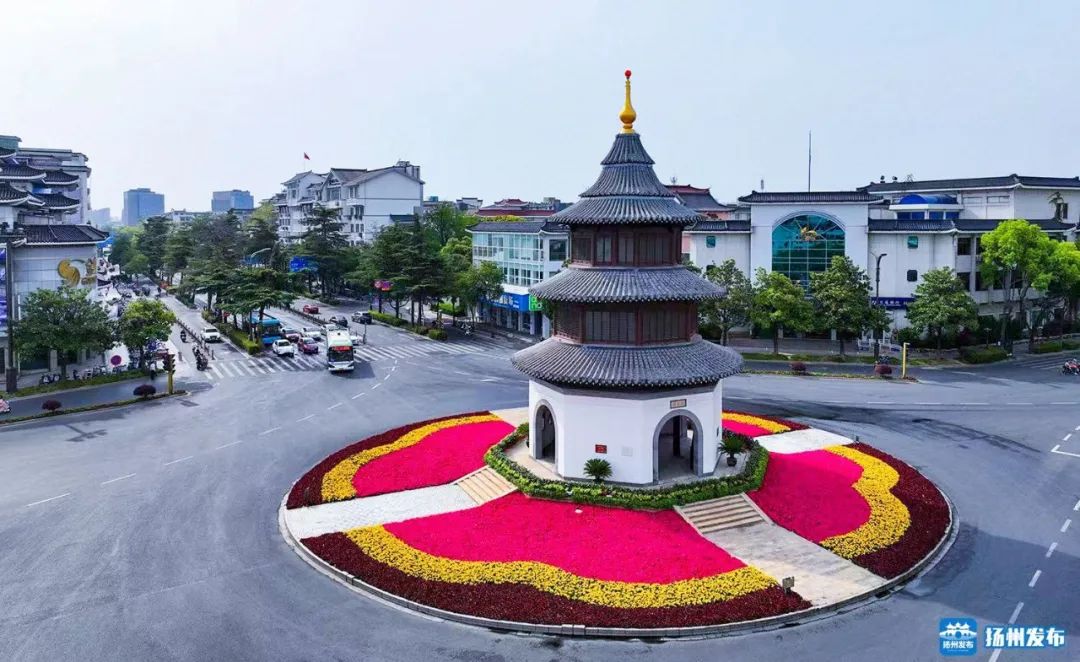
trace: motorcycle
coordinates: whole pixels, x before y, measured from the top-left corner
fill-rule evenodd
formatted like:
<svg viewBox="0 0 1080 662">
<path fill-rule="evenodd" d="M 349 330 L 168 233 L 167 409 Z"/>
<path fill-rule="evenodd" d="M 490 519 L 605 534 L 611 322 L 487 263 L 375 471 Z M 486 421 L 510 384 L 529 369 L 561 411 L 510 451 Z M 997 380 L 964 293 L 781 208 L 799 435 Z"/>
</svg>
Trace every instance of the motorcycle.
<svg viewBox="0 0 1080 662">
<path fill-rule="evenodd" d="M 10 413 L 10 406 L 6 400 L 0 398 L 0 414 Z"/>
<path fill-rule="evenodd" d="M 180 333 L 180 338 L 182 342 L 186 343 L 188 340 L 188 338 L 186 330 L 182 330 Z"/>
<path fill-rule="evenodd" d="M 1067 374 L 1080 375 L 1080 363 L 1075 359 L 1070 359 L 1066 361 L 1062 368 L 1062 373 Z"/>
</svg>

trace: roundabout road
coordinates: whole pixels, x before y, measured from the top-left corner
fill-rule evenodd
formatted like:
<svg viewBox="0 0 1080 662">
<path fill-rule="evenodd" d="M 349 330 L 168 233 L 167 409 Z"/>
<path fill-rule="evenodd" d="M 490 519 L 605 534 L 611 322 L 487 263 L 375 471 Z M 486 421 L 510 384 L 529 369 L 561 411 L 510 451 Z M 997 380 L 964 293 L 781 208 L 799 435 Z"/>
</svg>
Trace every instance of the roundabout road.
<svg viewBox="0 0 1080 662">
<path fill-rule="evenodd" d="M 727 408 L 782 415 L 865 440 L 917 467 L 952 498 L 961 524 L 956 541 L 940 563 L 904 589 L 879 601 L 795 627 L 717 639 L 663 642 L 579 640 L 504 634 L 435 621 L 359 596 L 310 569 L 284 543 L 277 529 L 277 506 L 291 483 L 317 461 L 343 445 L 395 425 L 457 412 L 523 406 L 528 384 L 507 362 L 508 351 L 493 349 L 485 353 L 380 360 L 365 364 L 350 378 L 319 371 L 298 371 L 191 384 L 192 397 L 0 429 L 0 660 L 211 660 L 369 659 L 374 660 L 677 660 L 724 659 L 937 660 L 938 619 L 970 615 L 983 624 L 1015 622 L 1080 632 L 1080 601 L 1073 588 L 1080 583 L 1080 403 L 1080 384 L 1003 371 L 943 376 L 925 375 L 922 385 L 745 375 L 726 381 Z M 1067 649 L 1027 654 L 1043 660 L 1067 659 Z"/>
</svg>

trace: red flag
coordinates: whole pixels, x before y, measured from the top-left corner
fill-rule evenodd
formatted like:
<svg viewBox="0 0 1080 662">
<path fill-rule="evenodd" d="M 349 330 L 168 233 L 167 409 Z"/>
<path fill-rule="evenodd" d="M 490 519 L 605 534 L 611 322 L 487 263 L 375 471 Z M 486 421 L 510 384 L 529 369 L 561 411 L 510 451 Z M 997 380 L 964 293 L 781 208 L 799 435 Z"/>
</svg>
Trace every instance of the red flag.
<svg viewBox="0 0 1080 662">
<path fill-rule="evenodd" d="M 305 152 L 303 154 L 303 158 L 306 160 L 310 160 L 310 159 L 309 155 Z"/>
</svg>

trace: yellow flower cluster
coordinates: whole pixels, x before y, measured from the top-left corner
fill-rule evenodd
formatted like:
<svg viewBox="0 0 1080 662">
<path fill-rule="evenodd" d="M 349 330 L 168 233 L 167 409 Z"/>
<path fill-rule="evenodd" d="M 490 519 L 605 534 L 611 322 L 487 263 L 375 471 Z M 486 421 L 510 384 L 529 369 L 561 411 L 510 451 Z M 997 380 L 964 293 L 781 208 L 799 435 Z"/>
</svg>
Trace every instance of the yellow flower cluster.
<svg viewBox="0 0 1080 662">
<path fill-rule="evenodd" d="M 731 412 L 722 412 L 722 420 L 726 420 L 756 426 L 765 429 L 774 434 L 789 431 L 790 427 L 778 422 L 750 415 Z"/>
<path fill-rule="evenodd" d="M 421 426 L 403 435 L 393 442 L 362 451 L 348 457 L 336 465 L 323 476 L 321 492 L 323 502 L 339 501 L 353 498 L 357 495 L 351 480 L 360 467 L 377 458 L 417 444 L 431 434 L 447 428 L 468 424 L 502 420 L 491 414 L 479 415 L 453 418 Z"/>
<path fill-rule="evenodd" d="M 552 594 L 593 604 L 619 608 L 671 607 L 701 604 L 728 600 L 777 585 L 774 579 L 755 568 L 746 566 L 723 574 L 662 584 L 622 582 L 581 577 L 547 564 L 533 561 L 488 562 L 458 560 L 435 556 L 413 548 L 379 525 L 351 530 L 344 533 L 369 557 L 420 579 L 465 584 L 496 583 L 501 584 L 512 583 L 525 584 Z"/>
<path fill-rule="evenodd" d="M 867 502 L 871 510 L 869 520 L 854 531 L 822 540 L 821 545 L 841 556 L 849 559 L 885 548 L 897 542 L 911 525 L 910 513 L 905 505 L 891 493 L 891 489 L 899 480 L 899 475 L 895 469 L 879 459 L 844 445 L 827 447 L 825 450 L 846 458 L 860 465 L 864 471 L 853 487 Z"/>
</svg>

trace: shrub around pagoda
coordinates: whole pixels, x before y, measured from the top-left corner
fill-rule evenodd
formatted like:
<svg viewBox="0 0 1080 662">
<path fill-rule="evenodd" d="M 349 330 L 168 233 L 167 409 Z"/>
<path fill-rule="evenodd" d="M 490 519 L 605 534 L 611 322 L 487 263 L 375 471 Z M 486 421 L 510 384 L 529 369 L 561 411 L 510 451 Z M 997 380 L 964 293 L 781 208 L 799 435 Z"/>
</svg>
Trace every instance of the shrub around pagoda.
<svg viewBox="0 0 1080 662">
<path fill-rule="evenodd" d="M 42 409 L 48 412 L 54 412 L 60 409 L 62 405 L 60 401 L 55 399 L 50 399 L 43 402 Z"/>
<path fill-rule="evenodd" d="M 146 398 L 155 394 L 157 389 L 151 384 L 141 384 L 134 389 L 133 394 L 137 397 Z"/>
</svg>

